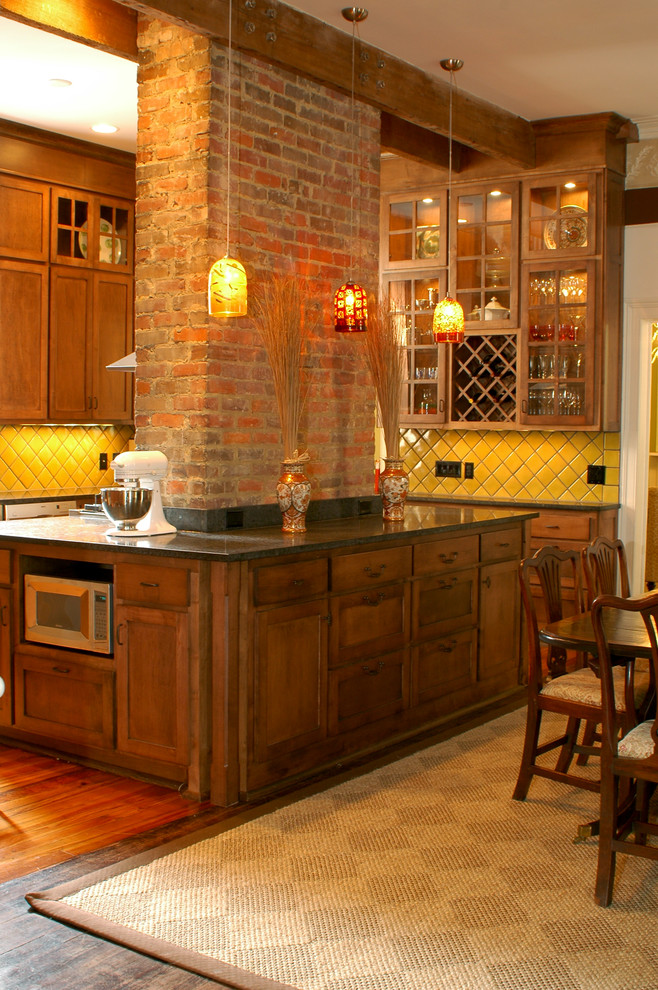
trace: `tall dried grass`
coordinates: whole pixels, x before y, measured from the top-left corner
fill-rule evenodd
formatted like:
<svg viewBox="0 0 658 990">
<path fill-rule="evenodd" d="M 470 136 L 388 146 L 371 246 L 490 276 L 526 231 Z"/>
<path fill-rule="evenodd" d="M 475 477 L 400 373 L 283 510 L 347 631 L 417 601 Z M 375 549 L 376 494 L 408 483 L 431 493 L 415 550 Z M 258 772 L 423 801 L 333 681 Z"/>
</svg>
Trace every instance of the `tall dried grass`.
<svg viewBox="0 0 658 990">
<path fill-rule="evenodd" d="M 384 435 L 387 457 L 398 459 L 400 451 L 400 408 L 403 383 L 406 376 L 406 358 L 405 335 L 398 317 L 391 313 L 387 305 L 371 297 L 368 302 L 368 327 L 365 335 L 367 358 L 376 393 Z"/>
<path fill-rule="evenodd" d="M 309 383 L 302 380 L 302 364 L 306 342 L 317 319 L 306 304 L 302 287 L 296 276 L 274 276 L 256 290 L 253 299 L 253 318 L 264 344 L 271 369 L 283 439 L 284 461 L 298 460 L 298 438 L 302 413 Z"/>
</svg>

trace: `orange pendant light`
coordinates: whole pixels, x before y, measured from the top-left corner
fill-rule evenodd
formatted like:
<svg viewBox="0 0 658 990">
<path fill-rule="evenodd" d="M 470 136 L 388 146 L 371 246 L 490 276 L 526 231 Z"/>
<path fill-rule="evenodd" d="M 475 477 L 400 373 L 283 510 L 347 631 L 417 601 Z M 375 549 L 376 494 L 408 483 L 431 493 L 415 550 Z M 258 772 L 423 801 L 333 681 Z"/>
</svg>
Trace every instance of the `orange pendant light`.
<svg viewBox="0 0 658 990">
<path fill-rule="evenodd" d="M 236 259 L 229 257 L 230 203 L 231 126 L 231 90 L 232 68 L 232 0 L 229 1 L 227 92 L 227 149 L 226 154 L 227 168 L 226 191 L 226 255 L 214 263 L 210 269 L 208 281 L 208 311 L 211 316 L 230 317 L 244 316 L 247 312 L 247 276 L 244 266 Z"/>
<path fill-rule="evenodd" d="M 367 302 L 365 290 L 350 278 L 336 290 L 334 298 L 334 330 L 342 333 L 363 332 L 367 331 Z M 352 128 L 355 133 L 354 92 L 355 52 L 355 38 L 356 24 L 368 16 L 367 9 L 360 7 L 348 7 L 341 11 L 343 17 L 352 23 L 352 61 L 351 106 Z M 356 147 L 353 147 L 350 210 L 350 235 L 353 246 L 354 186 Z M 350 269 L 354 263 L 351 255 Z"/>
<path fill-rule="evenodd" d="M 461 343 L 464 338 L 464 311 L 460 303 L 450 296 L 449 287 L 445 298 L 438 303 L 435 309 L 433 319 L 433 333 L 436 343 Z M 453 101 L 453 74 L 461 68 L 463 64 L 462 59 L 444 59 L 439 63 L 443 69 L 450 72 L 449 121 L 449 170 L 448 197 L 449 223 L 452 223 L 451 207 L 452 191 L 452 123 Z"/>
</svg>

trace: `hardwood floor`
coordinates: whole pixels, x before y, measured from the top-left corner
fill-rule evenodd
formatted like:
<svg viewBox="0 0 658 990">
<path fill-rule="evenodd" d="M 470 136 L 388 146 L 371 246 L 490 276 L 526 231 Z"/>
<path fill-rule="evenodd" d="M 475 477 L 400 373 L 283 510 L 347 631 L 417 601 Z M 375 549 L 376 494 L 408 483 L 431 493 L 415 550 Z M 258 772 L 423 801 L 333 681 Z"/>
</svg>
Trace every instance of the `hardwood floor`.
<svg viewBox="0 0 658 990">
<path fill-rule="evenodd" d="M 175 791 L 0 745 L 0 987 L 4 990 L 176 990 L 215 990 L 220 984 L 134 952 L 33 912 L 25 900 L 26 893 L 42 891 L 243 812 L 249 805 L 228 809 L 188 801 Z M 342 773 L 356 774 L 463 731 L 525 703 L 524 693 L 502 704 L 494 705 L 471 720 L 457 719 L 437 733 L 411 743 L 395 746 L 372 762 L 364 758 Z M 314 781 L 329 786 L 334 782 L 330 773 Z M 294 793 L 300 788 L 290 787 L 287 793 Z"/>
</svg>

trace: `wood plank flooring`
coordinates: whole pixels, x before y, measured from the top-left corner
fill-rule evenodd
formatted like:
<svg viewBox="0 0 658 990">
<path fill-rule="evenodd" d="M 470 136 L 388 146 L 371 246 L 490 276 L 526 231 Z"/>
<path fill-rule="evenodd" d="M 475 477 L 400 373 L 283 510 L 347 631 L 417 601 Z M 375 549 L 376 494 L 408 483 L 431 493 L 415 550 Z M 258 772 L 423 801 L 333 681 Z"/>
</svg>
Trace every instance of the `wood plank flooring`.
<svg viewBox="0 0 658 990">
<path fill-rule="evenodd" d="M 210 990 L 221 985 L 72 928 L 31 911 L 24 894 L 44 890 L 243 812 L 249 805 L 228 809 L 188 801 L 174 791 L 0 745 L 0 987 L 4 990 Z M 417 743 L 393 747 L 374 762 L 385 762 L 465 730 L 523 704 L 523 694 L 468 720 L 462 717 Z M 350 773 L 364 773 L 374 765 L 365 758 L 355 763 Z M 331 785 L 331 774 L 317 779 Z"/>
</svg>

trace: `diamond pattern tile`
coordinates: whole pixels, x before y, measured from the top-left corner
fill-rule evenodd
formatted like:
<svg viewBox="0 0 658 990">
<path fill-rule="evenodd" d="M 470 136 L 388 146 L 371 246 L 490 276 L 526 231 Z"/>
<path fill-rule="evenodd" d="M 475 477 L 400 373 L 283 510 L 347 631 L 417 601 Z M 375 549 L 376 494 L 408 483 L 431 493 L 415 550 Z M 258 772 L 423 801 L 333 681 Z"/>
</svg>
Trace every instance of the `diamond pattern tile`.
<svg viewBox="0 0 658 990">
<path fill-rule="evenodd" d="M 98 469 L 98 455 L 102 452 L 108 453 L 108 461 L 113 454 L 127 449 L 134 432 L 130 427 L 100 426 L 7 426 L 0 427 L 0 490 L 14 493 L 23 491 L 73 489 L 112 485 L 114 478 L 112 470 L 102 471 Z"/>
<path fill-rule="evenodd" d="M 453 497 L 476 497 L 502 500 L 515 499 L 519 500 L 574 501 L 589 503 L 616 503 L 619 498 L 620 434 L 550 432 L 418 430 L 410 429 L 402 432 L 401 451 L 410 479 L 410 492 Z M 436 460 L 473 461 L 474 479 L 435 478 L 434 472 Z M 606 464 L 606 486 L 594 486 L 586 484 L 588 464 Z"/>
</svg>

